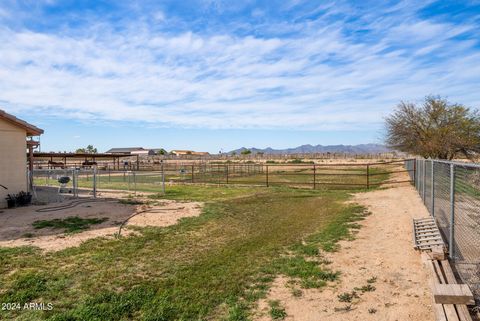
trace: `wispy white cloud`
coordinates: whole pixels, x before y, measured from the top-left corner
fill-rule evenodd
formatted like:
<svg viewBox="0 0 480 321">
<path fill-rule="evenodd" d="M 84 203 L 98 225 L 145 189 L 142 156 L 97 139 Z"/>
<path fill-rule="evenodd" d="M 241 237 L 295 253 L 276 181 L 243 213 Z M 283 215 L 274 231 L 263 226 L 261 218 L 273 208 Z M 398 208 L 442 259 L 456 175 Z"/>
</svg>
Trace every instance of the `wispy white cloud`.
<svg viewBox="0 0 480 321">
<path fill-rule="evenodd" d="M 0 29 L 0 104 L 18 112 L 26 110 L 67 118 L 143 122 L 159 126 L 219 128 L 254 128 L 351 129 L 377 125 L 392 106 L 402 99 L 414 99 L 432 93 L 439 93 L 457 101 L 476 106 L 480 103 L 479 85 L 480 54 L 477 40 L 459 37 L 478 27 L 469 22 L 460 24 L 422 19 L 416 16 L 417 4 L 405 2 L 395 7 L 383 8 L 373 15 L 372 10 L 360 15 L 350 6 L 323 6 L 312 11 L 318 13 L 315 18 L 289 23 L 282 21 L 268 26 L 269 31 L 277 27 L 287 36 L 242 34 L 209 31 L 165 32 L 142 21 L 123 25 L 121 32 L 108 23 L 98 23 L 82 30 L 54 32 L 11 27 L 7 22 Z M 159 10 L 152 14 L 159 23 L 168 23 L 169 14 Z M 225 10 L 225 4 L 216 3 L 217 10 Z M 262 15 L 258 9 L 253 15 Z M 365 30 L 363 34 L 355 34 L 360 30 Z M 291 9 L 299 4 L 291 3 Z"/>
</svg>

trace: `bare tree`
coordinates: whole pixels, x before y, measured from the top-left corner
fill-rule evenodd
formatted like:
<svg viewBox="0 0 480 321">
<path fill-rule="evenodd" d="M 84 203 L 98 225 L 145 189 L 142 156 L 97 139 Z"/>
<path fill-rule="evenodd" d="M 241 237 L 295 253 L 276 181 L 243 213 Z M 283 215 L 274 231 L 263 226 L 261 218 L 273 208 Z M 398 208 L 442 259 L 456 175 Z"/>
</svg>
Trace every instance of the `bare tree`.
<svg viewBox="0 0 480 321">
<path fill-rule="evenodd" d="M 480 117 L 477 111 L 472 111 L 463 105 L 450 103 L 445 99 L 433 96 L 427 96 L 423 104 L 419 106 L 411 103 L 401 102 L 392 115 L 386 118 L 386 126 L 387 130 L 386 143 L 393 149 L 428 158 L 446 159 L 450 160 L 457 156 L 462 155 L 471 159 L 480 153 Z"/>
</svg>

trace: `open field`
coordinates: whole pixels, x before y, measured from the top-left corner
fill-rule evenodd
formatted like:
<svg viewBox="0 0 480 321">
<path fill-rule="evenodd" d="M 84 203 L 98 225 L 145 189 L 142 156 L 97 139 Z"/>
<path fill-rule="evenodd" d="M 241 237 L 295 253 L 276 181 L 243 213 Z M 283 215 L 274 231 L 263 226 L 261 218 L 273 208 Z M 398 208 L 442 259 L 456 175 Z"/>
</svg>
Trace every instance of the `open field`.
<svg viewBox="0 0 480 321">
<path fill-rule="evenodd" d="M 305 253 L 314 253 L 320 248 L 333 251 L 336 241 L 349 236 L 348 227 L 365 215 L 362 207 L 344 203 L 349 197 L 347 193 L 290 189 L 263 189 L 262 194 L 251 188 L 235 188 L 226 199 L 208 191 L 212 187 L 196 187 L 191 193 L 193 199 L 206 202 L 201 216 L 182 219 L 178 224 L 162 228 L 154 227 L 136 228 L 137 234 L 119 239 L 96 239 L 88 241 L 79 246 L 55 252 L 44 253 L 33 248 L 2 248 L 0 263 L 2 288 L 0 294 L 1 302 L 18 302 L 35 301 L 52 302 L 55 307 L 53 311 L 20 311 L 2 312 L 4 318 L 71 320 L 102 320 L 133 319 L 156 320 L 195 320 L 204 318 L 239 320 L 245 320 L 253 303 L 264 294 L 276 274 L 286 274 L 302 287 L 310 288 L 323 286 L 339 277 L 319 256 L 314 260 L 306 260 Z M 169 194 L 170 198 L 188 199 L 188 190 L 183 193 Z M 205 195 L 202 200 L 197 194 Z"/>
<path fill-rule="evenodd" d="M 137 194 L 122 190 L 129 182 L 122 182 L 123 176 L 118 174 L 108 189 L 97 192 L 110 202 L 94 202 L 62 211 L 35 216 L 35 210 L 50 206 L 39 206 L 0 213 L 7 231 L 12 218 L 29 210 L 33 215 L 25 216 L 22 222 L 23 230 L 12 231 L 0 244 L 0 264 L 0 302 L 37 302 L 52 303 L 54 308 L 47 311 L 17 310 L 1 312 L 2 319 L 46 320 L 229 320 L 282 319 L 303 320 L 291 304 L 298 297 L 322 296 L 345 287 L 343 278 L 359 271 L 355 265 L 350 273 L 345 270 L 350 255 L 359 256 L 359 249 L 351 253 L 349 248 L 364 220 L 371 221 L 370 210 L 374 210 L 375 224 L 385 226 L 387 217 L 375 215 L 376 209 L 355 196 L 366 189 L 336 190 L 273 186 L 269 188 L 257 186 L 187 184 L 167 185 L 166 194 L 162 195 L 156 182 L 137 183 Z M 160 210 L 133 217 L 119 239 L 114 236 L 122 220 L 147 208 Z M 364 250 L 380 257 L 390 256 L 388 248 L 374 239 L 370 248 Z M 324 302 L 332 320 L 343 320 L 345 311 L 331 309 L 333 302 Z M 310 306 L 311 320 L 322 314 L 319 305 L 298 301 L 303 306 Z M 400 180 L 406 173 L 384 174 L 379 175 L 384 182 Z M 287 291 L 278 298 L 272 296 L 282 284 L 288 284 Z M 379 282 L 385 283 L 378 269 L 384 269 L 381 264 L 369 277 L 378 276 Z M 401 234 L 380 233 L 395 243 Z M 402 296 L 403 308 L 416 298 Z M 423 306 L 416 313 L 421 316 L 428 315 L 428 307 Z M 395 228 L 407 229 L 406 220 L 398 218 L 402 225 L 394 224 Z M 405 250 L 414 259 L 410 249 L 399 247 L 399 258 Z M 162 209 L 175 209 L 174 217 Z M 74 214 L 80 219 L 65 221 Z M 399 278 L 402 287 L 409 282 Z M 378 309 L 382 315 L 391 311 Z M 368 276 L 363 272 L 356 280 Z"/>
</svg>

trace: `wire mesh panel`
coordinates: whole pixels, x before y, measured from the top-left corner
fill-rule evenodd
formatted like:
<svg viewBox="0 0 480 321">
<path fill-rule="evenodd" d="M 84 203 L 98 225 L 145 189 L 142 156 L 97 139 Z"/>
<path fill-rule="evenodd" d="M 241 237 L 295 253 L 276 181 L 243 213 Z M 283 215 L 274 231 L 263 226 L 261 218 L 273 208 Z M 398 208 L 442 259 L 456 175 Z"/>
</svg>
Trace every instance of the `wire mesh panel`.
<svg viewBox="0 0 480 321">
<path fill-rule="evenodd" d="M 80 169 L 75 171 L 76 177 L 76 183 L 78 187 L 77 189 L 79 197 L 80 196 L 93 196 L 95 188 L 96 188 L 96 182 L 95 180 L 96 178 L 94 169 L 87 168 L 85 169 Z"/>
<path fill-rule="evenodd" d="M 74 195 L 76 192 L 74 182 L 75 171 L 71 169 L 35 169 L 31 175 L 32 175 L 33 190 L 32 190 L 34 201 L 41 203 L 61 202 L 68 194 Z"/>
<path fill-rule="evenodd" d="M 424 172 L 424 203 L 430 213 L 432 213 L 431 203 L 432 195 L 432 163 L 434 163 L 430 160 L 426 160 L 425 159 L 423 168 Z"/>
<path fill-rule="evenodd" d="M 424 168 L 425 160 L 418 160 L 417 168 L 418 174 L 418 184 L 417 188 L 422 199 L 423 201 L 424 196 L 423 192 L 424 188 Z"/>
<path fill-rule="evenodd" d="M 455 241 L 454 258 L 457 260 L 464 260 L 471 261 L 476 260 L 480 262 L 480 168 L 457 165 L 455 167 L 455 214 L 454 221 Z"/>
<path fill-rule="evenodd" d="M 480 194 L 480 167 L 455 165 L 455 205 L 454 228 L 454 248 L 453 257 L 460 276 L 465 283 L 469 284 L 478 297 L 480 297 Z"/>
<path fill-rule="evenodd" d="M 106 190 L 121 190 L 130 191 L 134 189 L 134 179 L 132 171 L 124 170 L 112 170 L 108 169 L 106 170 L 98 170 L 96 173 L 96 189 L 105 191 Z"/>
<path fill-rule="evenodd" d="M 434 214 L 441 233 L 444 239 L 448 244 L 450 236 L 450 168 L 450 164 L 437 162 L 432 162 L 434 165 Z"/>
<path fill-rule="evenodd" d="M 415 179 L 415 172 L 416 160 L 414 159 L 408 159 L 407 161 L 406 159 L 404 165 L 405 169 L 406 169 L 411 181 L 415 184 L 416 184 Z"/>
<path fill-rule="evenodd" d="M 480 164 L 463 163 L 431 160 L 416 160 L 416 188 L 423 199 L 426 207 L 435 217 L 441 233 L 449 249 L 449 256 L 462 282 L 468 284 L 475 295 L 476 299 L 480 299 Z M 431 172 L 433 163 L 433 177 Z"/>
</svg>

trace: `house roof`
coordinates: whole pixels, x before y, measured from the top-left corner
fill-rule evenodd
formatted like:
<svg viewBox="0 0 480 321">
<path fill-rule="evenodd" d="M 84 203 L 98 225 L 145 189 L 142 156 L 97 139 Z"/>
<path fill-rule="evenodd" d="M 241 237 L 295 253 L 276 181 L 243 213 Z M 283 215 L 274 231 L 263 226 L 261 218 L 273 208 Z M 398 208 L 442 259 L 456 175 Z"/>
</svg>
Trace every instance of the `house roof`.
<svg viewBox="0 0 480 321">
<path fill-rule="evenodd" d="M 198 152 L 190 150 L 172 150 L 171 153 L 178 154 L 184 154 L 199 155 L 207 155 L 210 153 L 206 152 Z"/>
<path fill-rule="evenodd" d="M 2 119 L 8 122 L 13 125 L 21 128 L 25 130 L 28 137 L 29 136 L 36 136 L 40 135 L 44 133 L 44 130 L 39 128 L 20 119 L 0 109 L 0 119 Z"/>
<path fill-rule="evenodd" d="M 129 147 L 125 148 L 112 148 L 105 152 L 108 153 L 126 153 L 134 151 L 139 151 L 146 150 L 142 147 Z"/>
</svg>

